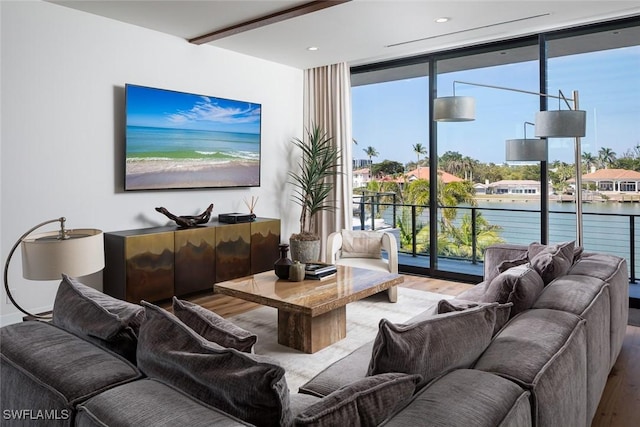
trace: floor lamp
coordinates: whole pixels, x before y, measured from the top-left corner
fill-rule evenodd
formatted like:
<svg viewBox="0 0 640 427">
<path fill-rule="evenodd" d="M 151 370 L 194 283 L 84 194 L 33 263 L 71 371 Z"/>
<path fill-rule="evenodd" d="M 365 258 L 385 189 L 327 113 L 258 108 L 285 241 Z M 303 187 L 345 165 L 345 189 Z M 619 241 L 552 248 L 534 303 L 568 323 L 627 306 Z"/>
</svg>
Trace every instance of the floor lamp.
<svg viewBox="0 0 640 427">
<path fill-rule="evenodd" d="M 4 269 L 4 284 L 7 297 L 16 308 L 26 315 L 36 318 L 48 318 L 48 316 L 33 314 L 22 308 L 16 301 L 11 293 L 8 278 L 9 265 L 12 257 L 18 246 L 22 245 L 22 261 L 23 277 L 32 280 L 53 280 L 60 279 L 63 273 L 76 277 L 94 273 L 104 268 L 103 234 L 101 230 L 91 229 L 79 229 L 69 230 L 65 228 L 65 218 L 61 217 L 43 222 L 31 228 L 20 237 L 9 252 Z M 60 227 L 59 231 L 48 232 L 32 235 L 32 233 L 45 225 L 59 221 Z"/>
<path fill-rule="evenodd" d="M 436 98 L 433 107 L 434 120 L 441 122 L 455 122 L 475 120 L 475 101 L 473 97 L 455 95 L 455 84 L 462 84 L 510 91 L 557 99 L 565 102 L 569 110 L 540 111 L 536 112 L 535 131 L 535 136 L 542 138 L 574 138 L 574 148 L 576 175 L 575 179 L 576 183 L 576 246 L 582 246 L 583 242 L 582 213 L 582 183 L 581 160 L 581 137 L 585 136 L 586 126 L 586 112 L 578 109 L 578 92 L 574 90 L 572 98 L 567 98 L 560 90 L 558 96 L 543 93 L 492 85 L 459 81 L 453 81 L 453 96 Z M 519 153 L 525 158 L 512 157 L 512 160 L 547 160 L 546 143 L 538 142 L 543 140 L 527 140 L 525 135 L 525 140 L 507 140 L 507 151 L 511 148 L 515 150 L 514 157 Z M 534 147 L 526 144 L 535 144 L 538 146 Z M 535 155 L 530 153 L 536 153 L 534 158 L 527 158 Z M 543 150 L 545 158 L 541 158 Z"/>
</svg>

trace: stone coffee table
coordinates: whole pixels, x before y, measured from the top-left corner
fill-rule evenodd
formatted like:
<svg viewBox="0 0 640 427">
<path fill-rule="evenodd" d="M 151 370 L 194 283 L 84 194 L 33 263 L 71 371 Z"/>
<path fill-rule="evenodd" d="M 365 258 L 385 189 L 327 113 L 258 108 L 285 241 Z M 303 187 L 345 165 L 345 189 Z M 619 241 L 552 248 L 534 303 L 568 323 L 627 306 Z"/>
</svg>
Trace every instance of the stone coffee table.
<svg viewBox="0 0 640 427">
<path fill-rule="evenodd" d="M 278 343 L 308 353 L 314 353 L 346 337 L 346 308 L 347 304 L 386 290 L 403 282 L 404 278 L 397 274 L 338 265 L 336 275 L 322 280 L 305 280 L 301 282 L 292 282 L 280 279 L 271 271 L 215 284 L 214 293 L 227 295 L 278 309 Z"/>
</svg>

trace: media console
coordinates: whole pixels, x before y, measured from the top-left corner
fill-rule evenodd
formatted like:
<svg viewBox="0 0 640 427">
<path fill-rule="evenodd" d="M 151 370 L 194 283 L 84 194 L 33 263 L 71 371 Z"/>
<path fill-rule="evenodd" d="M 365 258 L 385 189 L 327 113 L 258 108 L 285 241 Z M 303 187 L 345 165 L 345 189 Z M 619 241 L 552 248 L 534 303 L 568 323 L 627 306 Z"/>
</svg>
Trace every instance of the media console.
<svg viewBox="0 0 640 427">
<path fill-rule="evenodd" d="M 280 219 L 256 218 L 254 222 L 231 224 L 226 224 L 215 221 L 199 227 L 185 229 L 171 226 L 109 232 L 104 233 L 105 249 L 104 292 L 114 297 L 138 304 L 141 300 L 156 302 L 205 290 L 212 290 L 213 284 L 270 270 L 279 257 L 280 231 Z"/>
</svg>

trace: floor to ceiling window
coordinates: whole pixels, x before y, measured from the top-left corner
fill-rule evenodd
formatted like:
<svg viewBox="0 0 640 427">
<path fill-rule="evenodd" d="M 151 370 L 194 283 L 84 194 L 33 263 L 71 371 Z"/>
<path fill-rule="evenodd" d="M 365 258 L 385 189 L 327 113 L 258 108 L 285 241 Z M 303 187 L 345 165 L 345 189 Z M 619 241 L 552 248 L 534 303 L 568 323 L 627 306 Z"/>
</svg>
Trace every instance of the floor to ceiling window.
<svg viewBox="0 0 640 427">
<path fill-rule="evenodd" d="M 438 97 L 452 95 L 455 84 L 455 96 L 472 96 L 476 103 L 476 119 L 468 122 L 437 123 L 437 160 L 438 177 L 436 185 L 438 197 L 437 266 L 440 271 L 457 271 L 460 263 L 447 261 L 465 259 L 481 259 L 486 246 L 508 240 L 519 240 L 523 233 L 523 221 L 502 208 L 512 208 L 512 200 L 527 200 L 529 208 L 539 210 L 539 195 L 529 193 L 539 187 L 531 183 L 539 179 L 540 170 L 537 164 L 525 165 L 505 164 L 505 140 L 533 136 L 533 128 L 526 123 L 533 123 L 535 113 L 539 108 L 539 97 L 519 91 L 538 92 L 538 49 L 536 44 L 530 42 L 522 46 L 503 45 L 490 50 L 483 48 L 480 53 L 472 52 L 436 61 Z M 526 224 L 528 239 L 539 240 L 539 214 L 528 212 Z M 470 231 L 472 223 L 476 224 L 475 241 Z M 475 84 L 494 86 L 486 87 Z"/>
<path fill-rule="evenodd" d="M 584 242 L 585 246 L 625 256 L 630 252 L 632 243 L 640 244 L 640 235 L 621 231 L 629 229 L 629 215 L 640 215 L 640 203 L 625 203 L 624 196 L 632 201 L 635 194 L 640 202 L 640 194 L 636 188 L 624 184 L 626 178 L 640 177 L 640 27 L 611 24 L 595 31 L 581 31 L 576 34 L 562 32 L 547 36 L 547 82 L 549 93 L 557 94 L 561 91 L 570 98 L 576 90 L 580 109 L 587 111 L 587 125 L 586 136 L 580 140 L 579 161 L 583 178 Z M 562 175 L 576 174 L 575 147 L 573 139 L 551 139 L 549 145 L 550 175 L 559 192 L 568 190 L 561 187 Z M 574 235 L 565 224 L 571 221 L 568 214 L 551 212 L 550 217 L 550 241 L 570 240 Z M 553 206 L 554 210 L 575 212 L 575 203 Z M 549 109 L 567 108 L 564 103 L 549 102 Z M 607 184 L 598 186 L 592 176 L 596 176 Z M 636 230 L 640 225 L 640 217 L 636 217 Z M 570 188 L 568 193 L 575 193 L 576 188 Z M 617 215 L 595 215 L 604 213 Z"/>
<path fill-rule="evenodd" d="M 509 139 L 534 138 L 535 113 L 541 109 L 567 109 L 565 103 L 519 91 L 542 92 L 571 98 L 575 89 L 579 94 L 579 108 L 587 111 L 587 135 L 581 139 L 580 159 L 583 181 L 584 241 L 586 249 L 608 251 L 627 258 L 632 270 L 640 270 L 640 235 L 640 25 L 637 19 L 612 22 L 373 65 L 352 68 L 355 187 L 354 227 L 387 228 L 399 237 L 401 270 L 428 273 L 435 276 L 468 278 L 481 276 L 483 248 L 497 242 L 525 244 L 532 241 L 555 242 L 576 239 L 574 139 L 548 139 L 548 162 L 505 162 L 505 141 Z M 476 121 L 461 123 L 429 122 L 429 108 L 434 98 L 453 95 L 458 95 L 476 98 Z"/>
</svg>

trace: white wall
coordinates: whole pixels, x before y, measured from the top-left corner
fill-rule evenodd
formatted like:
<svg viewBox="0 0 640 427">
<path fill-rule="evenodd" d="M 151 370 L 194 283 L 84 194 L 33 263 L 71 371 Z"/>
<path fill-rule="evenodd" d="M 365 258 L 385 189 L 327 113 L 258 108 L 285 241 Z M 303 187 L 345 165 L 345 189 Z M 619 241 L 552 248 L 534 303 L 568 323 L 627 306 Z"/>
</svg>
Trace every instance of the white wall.
<svg viewBox="0 0 640 427">
<path fill-rule="evenodd" d="M 168 220 L 153 209 L 161 205 L 178 214 L 198 214 L 210 203 L 215 203 L 214 214 L 247 210 L 242 199 L 258 196 L 257 216 L 282 218 L 283 241 L 296 228 L 299 209 L 290 202 L 291 189 L 286 184 L 292 136 L 302 137 L 302 70 L 297 69 L 212 47 L 191 45 L 182 39 L 40 1 L 1 2 L 1 199 L 0 220 L 1 259 L 4 263 L 14 242 L 30 227 L 45 220 L 65 216 L 69 228 L 96 228 L 109 231 L 164 225 Z M 129 83 L 262 103 L 262 154 L 261 187 L 248 189 L 122 192 L 124 145 L 124 83 Z M 9 278 L 13 295 L 23 307 L 36 312 L 51 308 L 58 282 L 28 281 L 22 278 L 19 249 L 12 259 Z M 0 303 L 2 325 L 17 321 L 22 317 L 8 302 L 3 288 Z M 101 273 L 86 280 L 101 290 Z"/>
</svg>

